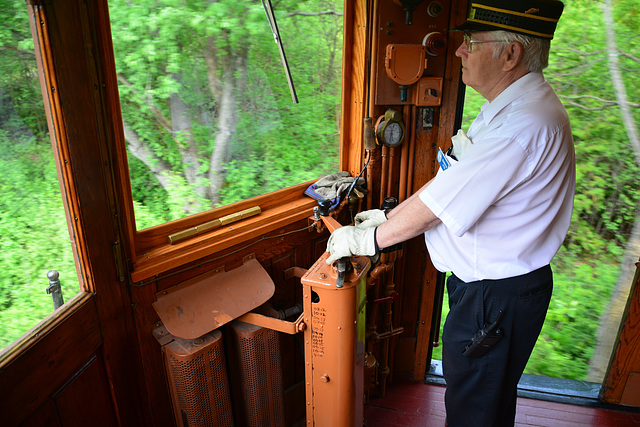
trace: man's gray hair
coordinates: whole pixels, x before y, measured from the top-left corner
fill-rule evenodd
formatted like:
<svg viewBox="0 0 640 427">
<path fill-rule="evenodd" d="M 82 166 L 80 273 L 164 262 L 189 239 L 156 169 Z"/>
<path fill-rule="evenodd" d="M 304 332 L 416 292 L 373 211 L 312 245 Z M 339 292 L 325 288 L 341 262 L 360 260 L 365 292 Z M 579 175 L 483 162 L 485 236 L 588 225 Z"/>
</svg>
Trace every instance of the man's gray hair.
<svg viewBox="0 0 640 427">
<path fill-rule="evenodd" d="M 509 43 L 516 41 L 521 43 L 523 47 L 523 56 L 522 60 L 526 68 L 531 72 L 542 72 L 548 65 L 550 46 L 551 40 L 534 37 L 506 31 L 491 31 L 492 39 L 504 41 L 508 43 L 499 43 L 494 44 L 494 58 L 498 58 L 508 46 Z"/>
</svg>

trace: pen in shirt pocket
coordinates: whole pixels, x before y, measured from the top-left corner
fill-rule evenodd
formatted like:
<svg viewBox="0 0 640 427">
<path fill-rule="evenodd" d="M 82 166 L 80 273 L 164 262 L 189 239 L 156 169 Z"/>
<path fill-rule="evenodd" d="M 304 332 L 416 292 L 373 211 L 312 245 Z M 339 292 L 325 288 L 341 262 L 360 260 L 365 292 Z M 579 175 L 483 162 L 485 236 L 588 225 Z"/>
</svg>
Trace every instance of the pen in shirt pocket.
<svg viewBox="0 0 640 427">
<path fill-rule="evenodd" d="M 458 160 L 454 154 L 453 153 L 453 145 L 452 145 L 447 149 L 446 154 L 446 155 L 453 159 L 453 160 L 458 161 Z"/>
</svg>

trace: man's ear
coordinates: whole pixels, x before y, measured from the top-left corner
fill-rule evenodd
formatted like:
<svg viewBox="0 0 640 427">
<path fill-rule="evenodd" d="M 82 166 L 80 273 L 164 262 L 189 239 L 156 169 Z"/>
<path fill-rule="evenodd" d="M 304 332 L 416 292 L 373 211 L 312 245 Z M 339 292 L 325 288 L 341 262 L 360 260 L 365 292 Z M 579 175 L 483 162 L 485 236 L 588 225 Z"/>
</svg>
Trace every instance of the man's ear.
<svg viewBox="0 0 640 427">
<path fill-rule="evenodd" d="M 521 43 L 517 41 L 514 41 L 509 44 L 507 48 L 503 52 L 503 56 L 504 60 L 503 67 L 503 71 L 510 71 L 517 67 L 521 63 L 524 49 Z"/>
</svg>

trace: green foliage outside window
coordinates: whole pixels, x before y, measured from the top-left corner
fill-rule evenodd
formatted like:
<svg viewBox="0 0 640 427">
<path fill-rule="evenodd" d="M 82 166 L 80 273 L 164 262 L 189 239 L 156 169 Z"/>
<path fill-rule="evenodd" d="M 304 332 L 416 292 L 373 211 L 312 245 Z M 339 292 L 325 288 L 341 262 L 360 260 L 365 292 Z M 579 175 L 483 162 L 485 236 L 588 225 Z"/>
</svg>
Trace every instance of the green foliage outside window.
<svg viewBox="0 0 640 427">
<path fill-rule="evenodd" d="M 0 21 L 6 24 L 0 30 L 0 292 L 0 350 L 22 335 L 53 311 L 52 297 L 45 292 L 48 285 L 47 273 L 51 270 L 58 270 L 65 287 L 63 294 L 66 300 L 79 291 L 79 287 L 56 170 L 49 137 L 26 9 L 23 1 L 7 2 L 0 9 Z"/>
<path fill-rule="evenodd" d="M 261 2 L 232 0 L 175 2 L 171 0 L 135 1 L 114 0 L 109 3 L 123 118 L 130 162 L 130 169 L 137 224 L 140 229 L 321 177 L 338 170 L 342 34 L 342 2 L 337 0 L 277 2 L 275 12 L 299 101 L 298 105 L 293 103 L 278 49 Z"/>
</svg>

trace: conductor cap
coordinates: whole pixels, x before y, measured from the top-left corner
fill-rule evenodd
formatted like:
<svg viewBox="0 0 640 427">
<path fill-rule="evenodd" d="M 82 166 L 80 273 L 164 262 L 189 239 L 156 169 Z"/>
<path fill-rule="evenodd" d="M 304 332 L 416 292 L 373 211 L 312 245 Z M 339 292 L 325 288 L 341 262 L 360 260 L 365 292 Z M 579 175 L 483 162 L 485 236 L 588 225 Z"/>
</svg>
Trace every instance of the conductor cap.
<svg viewBox="0 0 640 427">
<path fill-rule="evenodd" d="M 503 30 L 545 39 L 552 39 L 559 19 L 562 13 L 564 6 L 561 1 L 553 0 L 481 0 L 477 1 L 471 0 L 467 16 L 466 22 L 455 29 L 465 31 L 490 31 Z"/>
</svg>

